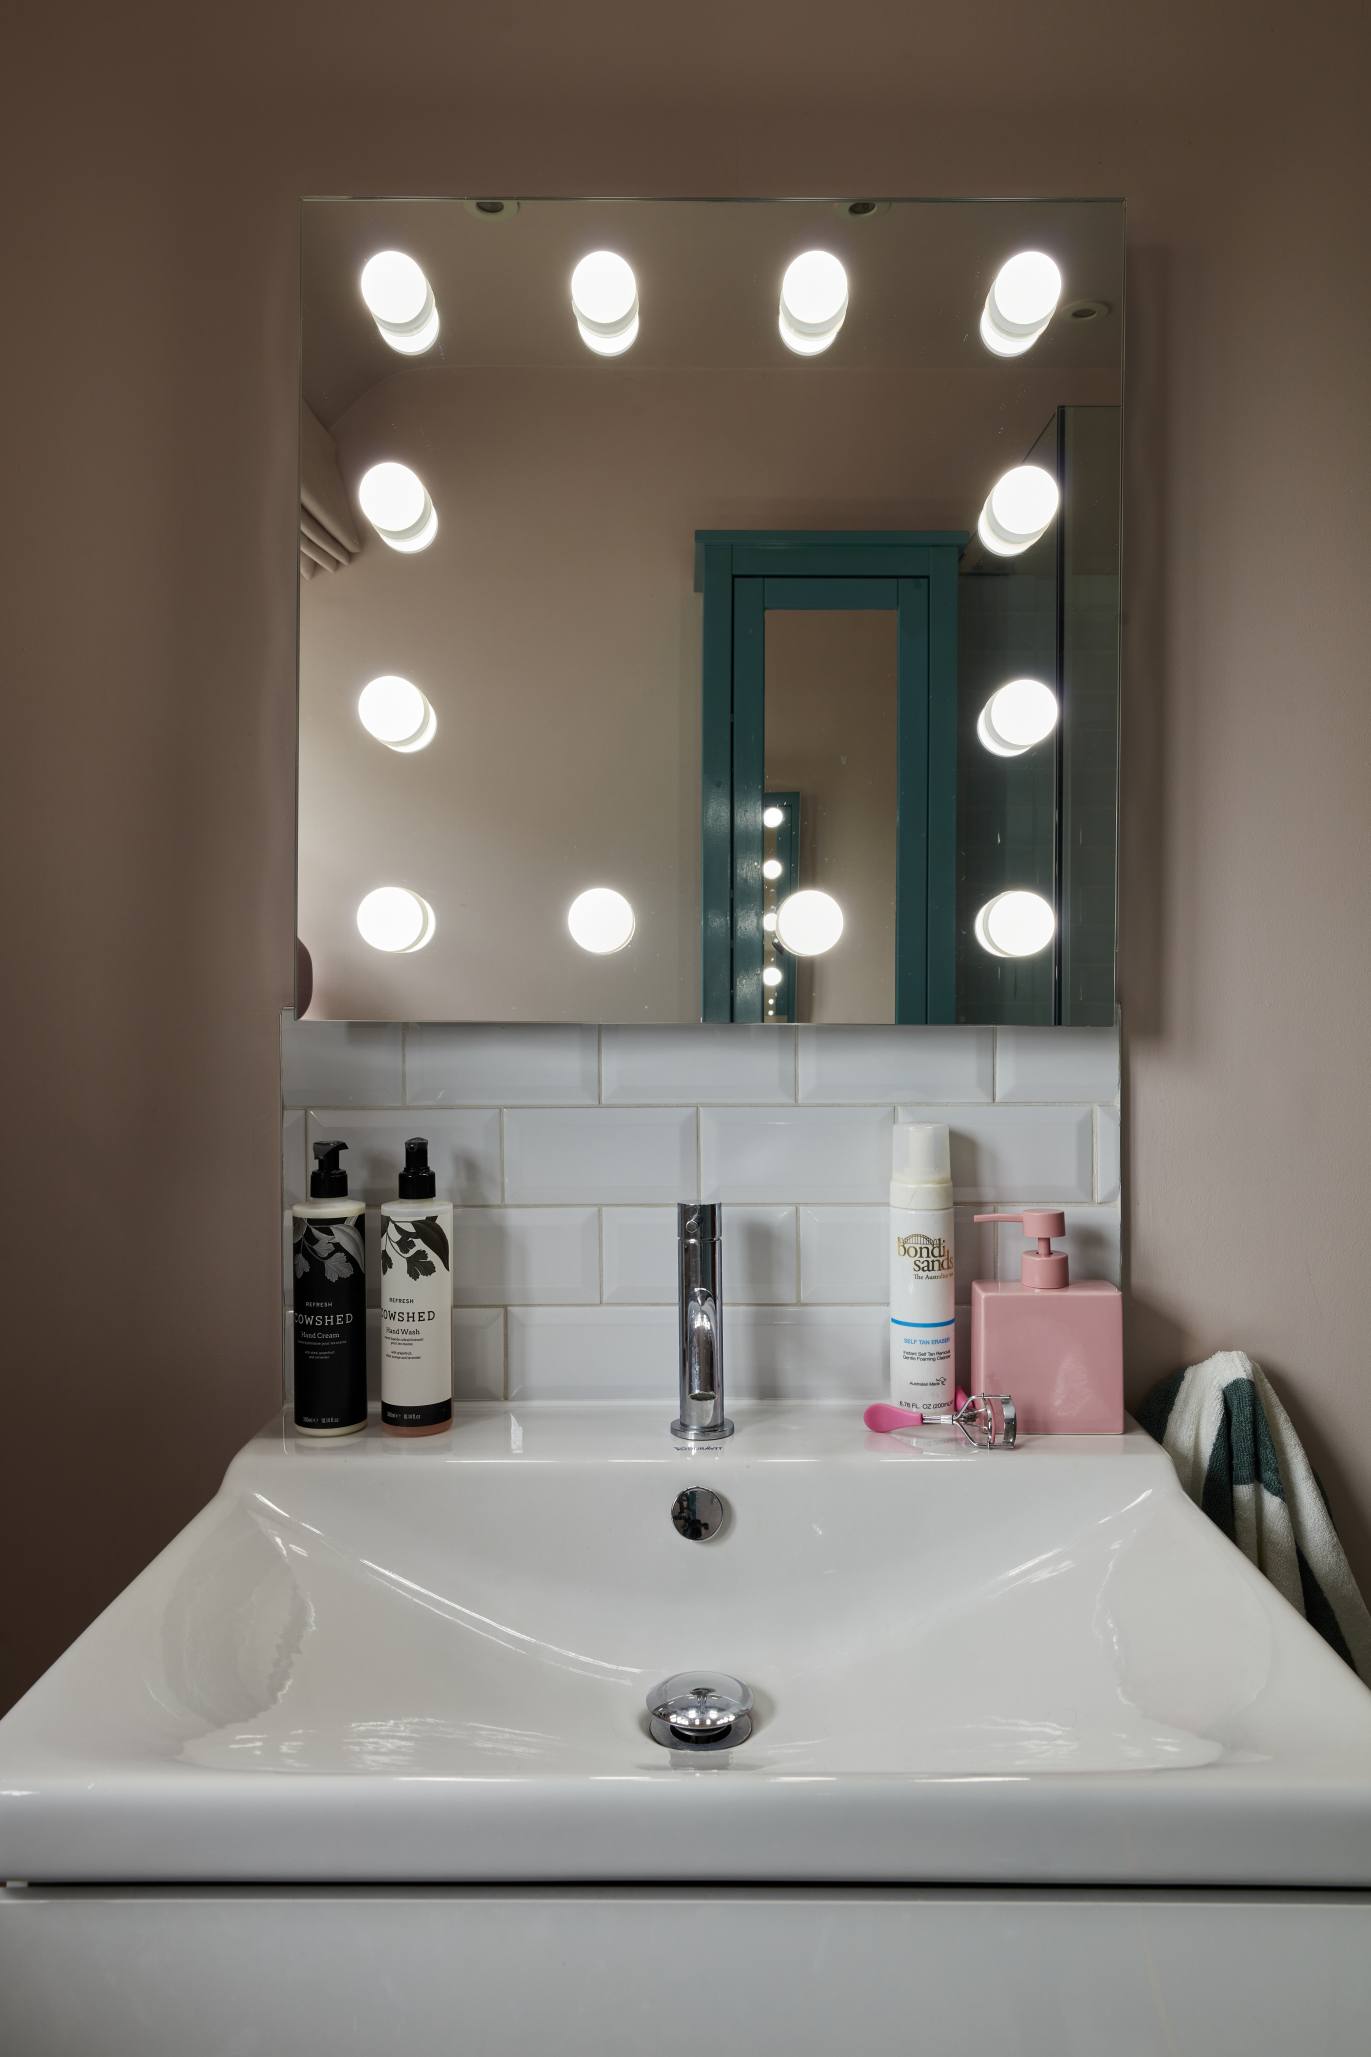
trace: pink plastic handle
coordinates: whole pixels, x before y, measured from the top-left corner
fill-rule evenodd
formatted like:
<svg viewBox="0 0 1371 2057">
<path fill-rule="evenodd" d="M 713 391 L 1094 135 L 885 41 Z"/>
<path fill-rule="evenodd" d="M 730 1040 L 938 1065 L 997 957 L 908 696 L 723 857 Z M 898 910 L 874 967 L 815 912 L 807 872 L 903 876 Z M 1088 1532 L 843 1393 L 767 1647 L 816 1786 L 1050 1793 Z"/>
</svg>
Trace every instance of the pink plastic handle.
<svg viewBox="0 0 1371 2057">
<path fill-rule="evenodd" d="M 888 1433 L 900 1427 L 923 1426 L 924 1416 L 921 1411 L 899 1407 L 891 1403 L 881 1402 L 872 1404 L 865 1410 L 863 1418 L 865 1426 L 876 1433 Z M 960 1409 L 965 1406 L 967 1396 L 957 1388 L 954 1404 L 955 1408 Z"/>
</svg>

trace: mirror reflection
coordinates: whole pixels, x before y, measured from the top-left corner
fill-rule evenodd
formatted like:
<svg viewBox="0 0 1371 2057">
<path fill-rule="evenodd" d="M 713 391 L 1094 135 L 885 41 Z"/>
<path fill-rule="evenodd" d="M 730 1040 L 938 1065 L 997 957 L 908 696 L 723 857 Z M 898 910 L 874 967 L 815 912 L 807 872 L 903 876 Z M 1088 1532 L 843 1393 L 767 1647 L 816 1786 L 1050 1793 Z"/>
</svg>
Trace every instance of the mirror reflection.
<svg viewBox="0 0 1371 2057">
<path fill-rule="evenodd" d="M 358 1019 L 1106 1023 L 1113 1021 L 1123 209 L 1113 202 L 325 201 L 303 208 L 298 927 L 314 976 L 311 1015 Z"/>
</svg>

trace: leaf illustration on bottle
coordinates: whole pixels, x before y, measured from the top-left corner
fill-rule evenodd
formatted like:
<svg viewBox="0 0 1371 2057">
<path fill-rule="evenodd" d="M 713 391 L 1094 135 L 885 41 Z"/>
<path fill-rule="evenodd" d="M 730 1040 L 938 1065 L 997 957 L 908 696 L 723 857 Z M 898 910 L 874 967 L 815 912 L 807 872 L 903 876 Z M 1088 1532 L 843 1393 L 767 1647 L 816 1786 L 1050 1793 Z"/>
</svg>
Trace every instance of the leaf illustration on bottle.
<svg viewBox="0 0 1371 2057">
<path fill-rule="evenodd" d="M 305 1276 L 309 1269 L 308 1262 L 297 1246 L 294 1253 L 293 1264 L 294 1275 L 297 1279 Z"/>
<path fill-rule="evenodd" d="M 407 1232 L 397 1231 L 396 1236 L 396 1247 L 402 1255 L 407 1255 L 414 1247 L 414 1236 Z"/>
<path fill-rule="evenodd" d="M 364 1252 L 361 1234 L 349 1222 L 341 1221 L 333 1224 L 333 1233 L 338 1247 L 348 1255 L 359 1270 L 364 1266 Z"/>
<path fill-rule="evenodd" d="M 352 1260 L 346 1251 L 338 1250 L 324 1260 L 324 1276 L 331 1281 L 339 1281 L 353 1274 L 354 1268 Z"/>
<path fill-rule="evenodd" d="M 392 1268 L 392 1261 L 387 1248 L 383 1245 L 380 1257 L 380 1268 L 383 1275 L 389 1272 Z"/>
<path fill-rule="evenodd" d="M 445 1270 L 450 1269 L 450 1253 L 447 1238 L 436 1217 L 421 1217 L 413 1220 L 411 1224 L 414 1236 L 437 1258 Z"/>
<path fill-rule="evenodd" d="M 411 1280 L 416 1280 L 421 1277 L 434 1275 L 436 1267 L 432 1259 L 419 1252 L 406 1258 L 406 1269 Z"/>
</svg>

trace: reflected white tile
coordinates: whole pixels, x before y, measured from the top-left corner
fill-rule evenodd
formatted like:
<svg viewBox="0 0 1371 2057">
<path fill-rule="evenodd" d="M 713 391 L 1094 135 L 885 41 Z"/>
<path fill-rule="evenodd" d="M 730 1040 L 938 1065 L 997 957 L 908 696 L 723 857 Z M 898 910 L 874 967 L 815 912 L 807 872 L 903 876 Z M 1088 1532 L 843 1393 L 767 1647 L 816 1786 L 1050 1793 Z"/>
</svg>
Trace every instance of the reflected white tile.
<svg viewBox="0 0 1371 2057">
<path fill-rule="evenodd" d="M 511 1308 L 508 1313 L 508 1396 L 511 1400 L 562 1399 L 662 1398 L 664 1434 L 677 1400 L 675 1307 L 567 1307 L 563 1308 Z"/>
<path fill-rule="evenodd" d="M 891 1111 L 889 1107 L 787 1108 L 701 1108 L 702 1196 L 705 1200 L 802 1201 L 875 1201 L 888 1195 L 891 1157 Z"/>
<path fill-rule="evenodd" d="M 453 1312 L 453 1375 L 454 1399 L 460 1401 L 498 1400 L 504 1398 L 505 1358 L 505 1313 L 502 1307 L 456 1307 Z"/>
<path fill-rule="evenodd" d="M 602 1216 L 604 1247 L 604 1301 L 611 1304 L 675 1303 L 677 1295 L 677 1232 L 675 1208 L 606 1209 Z M 790 1207 L 729 1206 L 723 1211 L 723 1287 L 725 1302 L 794 1301 L 797 1291 L 795 1210 Z"/>
<path fill-rule="evenodd" d="M 1094 1192 L 1097 1199 L 1104 1201 L 1117 1199 L 1120 1191 L 1121 1173 L 1120 1144 L 1121 1126 L 1119 1113 L 1115 1109 L 1098 1108 L 1096 1112 L 1096 1159 Z"/>
<path fill-rule="evenodd" d="M 468 1306 L 552 1303 L 593 1303 L 599 1300 L 599 1216 L 593 1207 L 503 1208 L 457 1210 L 453 1227 L 453 1275 L 455 1299 Z"/>
<path fill-rule="evenodd" d="M 513 1203 L 625 1203 L 675 1202 L 696 1197 L 696 1134 L 693 1108 L 598 1109 L 509 1110 L 505 1116 L 505 1198 Z"/>
<path fill-rule="evenodd" d="M 399 1106 L 402 1102 L 402 1032 L 399 1024 L 296 1021 L 283 1015 L 281 1032 L 282 1094 L 285 1106 L 376 1107 Z"/>
<path fill-rule="evenodd" d="M 1071 1283 L 1102 1279 L 1121 1285 L 1121 1253 L 1120 1216 L 1116 1206 L 1073 1206 L 1065 1211 L 1066 1235 L 1054 1241 L 1054 1248 L 1067 1254 Z M 996 1254 L 994 1276 L 1002 1281 L 1016 1282 L 1020 1279 L 1022 1255 L 1037 1246 L 1025 1239 L 1021 1226 L 1005 1223 L 996 1227 Z M 997 1211 L 1015 1211 L 1018 1203 L 1006 1202 Z"/>
<path fill-rule="evenodd" d="M 306 1145 L 306 1117 L 303 1109 L 285 1109 L 282 1118 L 281 1165 L 283 1203 L 288 1208 L 307 1196 Z"/>
<path fill-rule="evenodd" d="M 466 1105 L 594 1104 L 598 1098 L 598 1032 L 592 1027 L 528 1024 L 416 1024 L 405 1028 L 405 1094 L 409 1105 Z"/>
<path fill-rule="evenodd" d="M 969 1103 L 994 1097 L 993 1029 L 976 1027 L 816 1027 L 798 1030 L 798 1097 L 802 1103 L 847 1103 L 903 1101 Z"/>
<path fill-rule="evenodd" d="M 1000 1101 L 1113 1102 L 1118 1090 L 1119 1076 L 1118 1034 L 1114 1029 L 1083 1029 L 1064 1027 L 1007 1027 L 996 1030 L 995 1095 Z"/>
<path fill-rule="evenodd" d="M 951 1133 L 953 1181 L 957 1199 L 989 1204 L 1006 1191 L 1031 1195 L 1033 1204 L 1050 1205 L 1070 1201 L 1089 1201 L 1093 1196 L 1093 1110 L 1088 1107 L 1047 1107 L 998 1104 L 991 1107 L 900 1106 L 896 1114 L 901 1121 L 946 1123 Z"/>
<path fill-rule="evenodd" d="M 888 1206 L 864 1207 L 810 1206 L 800 1209 L 800 1297 L 805 1304 L 858 1304 L 889 1300 L 890 1212 Z M 954 1208 L 954 1237 L 957 1301 L 968 1301 L 972 1279 L 995 1277 L 994 1228 L 974 1225 L 971 1204 Z"/>
<path fill-rule="evenodd" d="M 727 1394 L 734 1399 L 828 1398 L 850 1394 L 855 1402 L 880 1398 L 888 1389 L 888 1312 L 884 1306 L 725 1307 L 725 1357 Z"/>
<path fill-rule="evenodd" d="M 420 1133 L 428 1138 L 430 1162 L 436 1175 L 437 1198 L 467 1205 L 495 1204 L 500 1198 L 500 1114 L 495 1110 L 426 1112 L 329 1108 L 311 1108 L 308 1118 L 308 1138 L 311 1149 L 315 1141 L 342 1138 L 349 1145 L 341 1160 L 349 1175 L 350 1193 L 373 1205 L 395 1196 L 406 1138 Z"/>
<path fill-rule="evenodd" d="M 603 1095 L 606 1104 L 735 1103 L 794 1103 L 795 1048 L 793 1028 L 735 1024 L 708 1024 L 688 1027 L 606 1027 L 602 1033 Z"/>
</svg>

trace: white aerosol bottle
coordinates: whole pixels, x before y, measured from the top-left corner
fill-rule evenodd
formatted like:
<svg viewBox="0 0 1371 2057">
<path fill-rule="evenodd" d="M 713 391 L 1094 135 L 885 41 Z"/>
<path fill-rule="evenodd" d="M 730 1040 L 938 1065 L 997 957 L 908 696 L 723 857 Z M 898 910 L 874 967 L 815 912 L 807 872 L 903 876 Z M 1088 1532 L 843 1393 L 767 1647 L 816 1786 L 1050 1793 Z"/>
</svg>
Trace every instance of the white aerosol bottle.
<svg viewBox="0 0 1371 2057">
<path fill-rule="evenodd" d="M 382 1425 L 387 1434 L 421 1436 L 445 1431 L 452 1422 L 452 1206 L 435 1200 L 435 1176 L 429 1166 L 427 1139 L 407 1139 L 397 1198 L 381 1206 L 381 1249 Z"/>
<path fill-rule="evenodd" d="M 890 1392 L 894 1404 L 930 1412 L 946 1412 L 953 1404 L 955 1381 L 955 1289 L 953 1196 L 948 1128 L 944 1125 L 899 1123 L 894 1126 L 890 1199 Z"/>
</svg>

